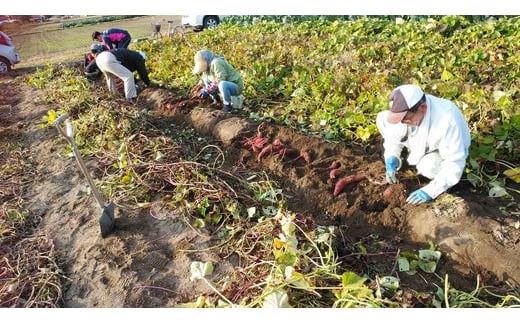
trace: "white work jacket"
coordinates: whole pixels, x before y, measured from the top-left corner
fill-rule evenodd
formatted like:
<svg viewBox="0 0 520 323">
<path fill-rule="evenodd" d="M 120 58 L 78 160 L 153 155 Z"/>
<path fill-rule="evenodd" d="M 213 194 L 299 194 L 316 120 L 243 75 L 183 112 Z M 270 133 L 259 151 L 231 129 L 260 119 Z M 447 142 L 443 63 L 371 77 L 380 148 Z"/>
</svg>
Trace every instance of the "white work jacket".
<svg viewBox="0 0 520 323">
<path fill-rule="evenodd" d="M 434 199 L 454 185 L 459 182 L 464 170 L 471 140 L 469 127 L 462 113 L 454 103 L 448 100 L 430 95 L 426 95 L 427 111 L 423 120 L 416 128 L 401 123 L 391 124 L 387 122 L 388 111 L 379 112 L 376 120 L 377 126 L 384 139 L 384 160 L 390 156 L 397 156 L 401 163 L 401 150 L 405 147 L 410 151 L 407 160 L 410 165 L 417 165 L 423 156 L 432 152 L 438 152 L 441 159 L 439 171 L 431 181 L 421 189 Z"/>
</svg>

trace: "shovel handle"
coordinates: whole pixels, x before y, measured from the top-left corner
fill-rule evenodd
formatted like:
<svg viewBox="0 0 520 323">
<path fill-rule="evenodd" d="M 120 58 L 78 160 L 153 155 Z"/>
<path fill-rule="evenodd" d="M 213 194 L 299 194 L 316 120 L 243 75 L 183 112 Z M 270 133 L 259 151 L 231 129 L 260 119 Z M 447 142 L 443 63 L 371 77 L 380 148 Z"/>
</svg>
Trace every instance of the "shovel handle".
<svg viewBox="0 0 520 323">
<path fill-rule="evenodd" d="M 101 193 L 96 187 L 88 171 L 75 142 L 73 136 L 69 136 L 62 128 L 60 124 L 68 118 L 68 114 L 66 113 L 55 120 L 54 124 L 57 129 L 72 147 L 74 155 L 79 166 L 88 183 L 95 198 L 101 207 L 101 208 L 105 208 L 105 198 Z"/>
<path fill-rule="evenodd" d="M 59 127 L 60 124 L 67 119 L 68 119 L 69 116 L 68 113 L 66 113 L 60 116 L 54 121 L 54 125 L 55 127 Z"/>
</svg>

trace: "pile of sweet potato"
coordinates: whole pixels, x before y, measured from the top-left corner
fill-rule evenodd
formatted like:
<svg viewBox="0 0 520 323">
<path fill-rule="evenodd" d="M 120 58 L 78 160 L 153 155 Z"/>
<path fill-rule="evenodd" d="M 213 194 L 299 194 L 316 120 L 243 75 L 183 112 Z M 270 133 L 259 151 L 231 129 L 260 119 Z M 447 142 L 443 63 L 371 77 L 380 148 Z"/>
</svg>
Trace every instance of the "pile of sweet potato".
<svg viewBox="0 0 520 323">
<path fill-rule="evenodd" d="M 257 154 L 257 159 L 259 162 L 264 158 L 276 154 L 281 156 L 283 158 L 285 157 L 294 158 L 289 161 L 293 162 L 299 159 L 303 159 L 308 165 L 312 160 L 310 151 L 306 149 L 299 151 L 296 149 L 288 146 L 282 142 L 280 138 L 276 138 L 271 142 L 270 137 L 262 135 L 262 124 L 257 129 L 256 134 L 241 141 L 242 145 L 253 152 Z"/>
<path fill-rule="evenodd" d="M 298 150 L 283 143 L 281 139 L 277 137 L 271 141 L 270 137 L 262 134 L 262 124 L 259 125 L 255 134 L 242 140 L 241 143 L 244 147 L 257 155 L 257 161 L 260 162 L 265 158 L 274 155 L 279 155 L 282 159 L 286 157 L 291 158 L 288 162 L 291 163 L 302 159 L 308 166 L 312 161 L 312 154 L 311 150 L 307 149 Z M 319 170 L 328 172 L 328 176 L 334 183 L 333 196 L 336 197 L 342 193 L 348 185 L 358 183 L 364 180 L 367 180 L 378 185 L 386 185 L 386 183 L 382 183 L 370 178 L 363 174 L 353 174 L 342 176 L 344 172 L 341 168 L 341 163 L 335 159 L 328 167 Z M 403 188 L 390 186 L 384 194 L 384 198 L 387 203 L 395 197 L 400 201 L 402 197 Z M 394 196 L 394 190 L 397 195 L 399 196 Z"/>
</svg>

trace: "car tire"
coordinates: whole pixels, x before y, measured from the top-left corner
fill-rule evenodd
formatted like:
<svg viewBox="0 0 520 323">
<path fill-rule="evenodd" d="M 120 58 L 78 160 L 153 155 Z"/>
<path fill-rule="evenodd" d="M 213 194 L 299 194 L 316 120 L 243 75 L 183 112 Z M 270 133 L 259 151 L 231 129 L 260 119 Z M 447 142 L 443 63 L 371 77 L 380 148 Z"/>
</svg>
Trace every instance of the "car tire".
<svg viewBox="0 0 520 323">
<path fill-rule="evenodd" d="M 220 22 L 218 16 L 210 15 L 212 16 L 205 16 L 203 20 L 203 28 L 206 29 L 211 29 L 217 27 Z"/>
<path fill-rule="evenodd" d="M 11 65 L 9 61 L 5 58 L 4 57 L 0 57 L 0 74 L 4 74 L 10 72 L 11 70 Z"/>
</svg>

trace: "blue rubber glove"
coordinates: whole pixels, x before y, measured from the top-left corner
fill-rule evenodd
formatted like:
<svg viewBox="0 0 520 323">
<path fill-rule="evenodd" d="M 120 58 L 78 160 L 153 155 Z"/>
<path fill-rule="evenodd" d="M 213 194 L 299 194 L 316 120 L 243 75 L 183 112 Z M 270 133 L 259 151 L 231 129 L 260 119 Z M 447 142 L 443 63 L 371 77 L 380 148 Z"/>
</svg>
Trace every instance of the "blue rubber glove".
<svg viewBox="0 0 520 323">
<path fill-rule="evenodd" d="M 206 89 L 201 89 L 199 92 L 199 97 L 202 99 L 206 99 L 209 95 L 209 94 Z"/>
<path fill-rule="evenodd" d="M 390 156 L 385 160 L 386 174 L 386 179 L 389 184 L 393 184 L 397 183 L 397 179 L 396 174 L 400 163 L 398 158 L 394 156 Z"/>
<path fill-rule="evenodd" d="M 419 204 L 426 202 L 433 200 L 432 199 L 428 194 L 421 189 L 419 189 L 410 194 L 406 201 L 408 203 L 416 205 Z"/>
</svg>

